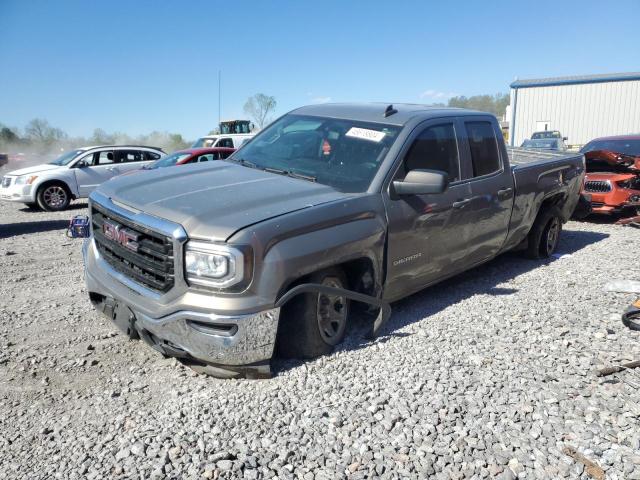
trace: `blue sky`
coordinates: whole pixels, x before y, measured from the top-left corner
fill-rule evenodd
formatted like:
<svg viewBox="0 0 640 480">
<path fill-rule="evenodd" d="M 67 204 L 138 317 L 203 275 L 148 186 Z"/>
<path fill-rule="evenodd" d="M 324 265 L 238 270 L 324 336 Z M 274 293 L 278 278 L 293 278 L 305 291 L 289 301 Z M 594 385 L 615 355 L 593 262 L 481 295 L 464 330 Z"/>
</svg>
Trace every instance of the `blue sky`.
<svg viewBox="0 0 640 480">
<path fill-rule="evenodd" d="M 259 91 L 277 97 L 279 114 L 307 103 L 333 101 L 445 102 L 448 96 L 504 92 L 515 77 L 524 78 L 640 70 L 640 1 L 460 1 L 254 1 L 228 2 L 72 1 L 40 1 L 0 0 L 0 123 L 21 127 L 33 117 L 42 117 L 73 135 L 90 135 L 94 128 L 137 134 L 158 130 L 178 131 L 190 140 L 216 127 L 218 115 L 217 72 L 222 70 L 222 118 L 245 118 L 242 108 L 246 98 Z"/>
</svg>

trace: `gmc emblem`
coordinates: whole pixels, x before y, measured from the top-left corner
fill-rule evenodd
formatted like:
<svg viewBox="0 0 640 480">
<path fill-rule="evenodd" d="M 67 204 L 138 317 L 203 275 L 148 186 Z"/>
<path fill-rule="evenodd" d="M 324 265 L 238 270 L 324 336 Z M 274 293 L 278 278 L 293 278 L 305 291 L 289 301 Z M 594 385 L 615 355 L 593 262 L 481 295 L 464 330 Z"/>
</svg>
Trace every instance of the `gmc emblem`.
<svg viewBox="0 0 640 480">
<path fill-rule="evenodd" d="M 126 228 L 122 225 L 105 219 L 102 226 L 102 230 L 105 237 L 115 242 L 132 251 L 137 252 L 139 247 L 138 240 L 140 235 Z"/>
</svg>

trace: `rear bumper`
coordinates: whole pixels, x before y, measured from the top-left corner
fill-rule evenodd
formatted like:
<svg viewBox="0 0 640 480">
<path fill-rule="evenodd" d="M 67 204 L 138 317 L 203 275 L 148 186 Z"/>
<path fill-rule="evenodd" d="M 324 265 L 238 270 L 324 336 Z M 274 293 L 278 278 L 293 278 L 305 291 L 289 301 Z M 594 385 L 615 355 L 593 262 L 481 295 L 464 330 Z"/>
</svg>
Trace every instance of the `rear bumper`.
<svg viewBox="0 0 640 480">
<path fill-rule="evenodd" d="M 169 311 L 159 305 L 156 311 L 148 309 L 149 299 L 141 299 L 140 294 L 127 285 L 126 281 L 103 260 L 93 245 L 93 239 L 88 239 L 82 248 L 85 266 L 85 281 L 90 298 L 95 308 L 104 314 L 117 325 L 119 329 L 133 338 L 140 336 L 157 350 L 167 355 L 205 364 L 225 367 L 245 367 L 258 366 L 262 368 L 271 359 L 274 349 L 280 309 L 275 308 L 248 314 L 237 315 L 219 314 L 212 310 L 203 310 L 201 305 L 191 305 L 184 302 L 172 305 Z"/>
</svg>

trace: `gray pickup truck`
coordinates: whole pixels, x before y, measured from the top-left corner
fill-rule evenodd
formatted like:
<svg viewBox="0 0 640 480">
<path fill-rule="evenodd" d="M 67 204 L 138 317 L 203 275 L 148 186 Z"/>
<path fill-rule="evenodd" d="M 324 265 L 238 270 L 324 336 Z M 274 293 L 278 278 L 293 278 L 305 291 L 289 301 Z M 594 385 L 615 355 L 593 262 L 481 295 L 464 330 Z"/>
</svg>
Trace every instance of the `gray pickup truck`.
<svg viewBox="0 0 640 480">
<path fill-rule="evenodd" d="M 390 303 L 517 248 L 536 259 L 553 254 L 562 228 L 577 204 L 585 170 L 583 155 L 507 150 L 496 118 L 485 113 L 459 109 L 430 108 L 418 105 L 339 104 L 302 107 L 282 116 L 226 160 L 176 169 L 161 169 L 108 181 L 90 195 L 91 235 L 84 244 L 86 286 L 92 303 L 132 338 L 140 338 L 165 355 L 176 357 L 196 370 L 219 376 L 269 376 L 272 355 L 308 358 L 328 353 L 343 340 L 352 306 L 371 317 L 371 335 L 377 334 L 390 314 Z"/>
</svg>

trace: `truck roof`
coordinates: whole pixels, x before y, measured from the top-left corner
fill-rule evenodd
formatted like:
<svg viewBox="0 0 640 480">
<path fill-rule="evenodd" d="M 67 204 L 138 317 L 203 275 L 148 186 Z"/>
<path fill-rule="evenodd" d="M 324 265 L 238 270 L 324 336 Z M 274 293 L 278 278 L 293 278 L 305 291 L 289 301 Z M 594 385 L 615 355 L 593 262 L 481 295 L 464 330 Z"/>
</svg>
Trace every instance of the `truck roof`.
<svg viewBox="0 0 640 480">
<path fill-rule="evenodd" d="M 434 118 L 446 116 L 485 114 L 489 113 L 466 109 L 447 107 L 434 107 L 418 104 L 394 103 L 327 103 L 304 106 L 294 110 L 290 113 L 296 114 L 337 118 L 395 125 L 402 126 L 415 117 Z M 384 116 L 388 109 L 391 115 Z"/>
</svg>

